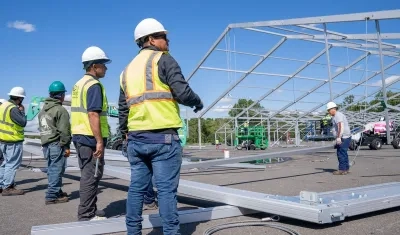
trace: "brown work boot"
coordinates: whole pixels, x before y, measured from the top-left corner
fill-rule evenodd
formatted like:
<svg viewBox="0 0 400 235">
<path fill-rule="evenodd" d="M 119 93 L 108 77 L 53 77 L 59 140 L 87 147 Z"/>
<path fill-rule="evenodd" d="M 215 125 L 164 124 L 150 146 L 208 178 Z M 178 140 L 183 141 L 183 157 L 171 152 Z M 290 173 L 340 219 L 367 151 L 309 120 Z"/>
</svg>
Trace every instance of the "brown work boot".
<svg viewBox="0 0 400 235">
<path fill-rule="evenodd" d="M 338 171 L 334 171 L 333 174 L 334 175 L 346 175 L 350 172 L 342 170 L 336 170 Z"/>
<path fill-rule="evenodd" d="M 46 200 L 45 203 L 47 205 L 60 203 L 64 203 L 69 201 L 68 197 L 62 196 L 58 198 L 53 200 Z"/>
<path fill-rule="evenodd" d="M 12 185 L 5 189 L 3 189 L 2 194 L 2 196 L 11 196 L 22 195 L 26 193 L 22 190 L 18 189 L 16 189 L 14 185 Z"/>
<path fill-rule="evenodd" d="M 158 209 L 158 207 L 156 202 L 153 202 L 149 204 L 145 204 L 144 202 L 143 207 L 143 211 L 146 210 L 154 210 Z"/>
<path fill-rule="evenodd" d="M 65 192 L 62 191 L 62 189 L 59 193 L 59 196 L 62 197 L 68 197 L 69 195 Z"/>
</svg>

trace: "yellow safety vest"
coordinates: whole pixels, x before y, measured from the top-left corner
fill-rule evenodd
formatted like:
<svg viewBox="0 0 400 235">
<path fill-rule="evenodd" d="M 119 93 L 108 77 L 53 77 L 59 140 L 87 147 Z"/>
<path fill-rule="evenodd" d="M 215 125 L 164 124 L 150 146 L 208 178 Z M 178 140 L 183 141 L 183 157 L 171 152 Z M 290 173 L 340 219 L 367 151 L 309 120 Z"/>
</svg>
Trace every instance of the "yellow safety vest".
<svg viewBox="0 0 400 235">
<path fill-rule="evenodd" d="M 124 92 L 129 109 L 128 122 L 128 131 L 151 130 L 173 128 L 180 129 L 183 125 L 180 115 L 179 104 L 174 100 L 169 86 L 163 83 L 158 76 L 158 61 L 164 52 L 149 50 L 142 50 L 130 63 L 121 74 L 120 79 L 120 85 Z"/>
<path fill-rule="evenodd" d="M 101 133 L 103 138 L 107 138 L 109 135 L 107 112 L 108 105 L 105 90 L 103 85 L 96 79 L 86 74 L 84 77 L 75 84 L 71 96 L 71 131 L 73 135 L 81 135 L 94 136 L 90 126 L 87 109 L 87 92 L 89 88 L 93 85 L 98 84 L 101 86 L 103 98 L 102 112 L 100 114 L 100 121 Z"/>
<path fill-rule="evenodd" d="M 7 102 L 2 103 L 0 106 L 0 140 L 8 142 L 16 142 L 23 141 L 24 139 L 24 127 L 21 126 L 13 122 L 11 118 L 11 109 L 18 106 L 12 103 L 7 101 Z"/>
</svg>

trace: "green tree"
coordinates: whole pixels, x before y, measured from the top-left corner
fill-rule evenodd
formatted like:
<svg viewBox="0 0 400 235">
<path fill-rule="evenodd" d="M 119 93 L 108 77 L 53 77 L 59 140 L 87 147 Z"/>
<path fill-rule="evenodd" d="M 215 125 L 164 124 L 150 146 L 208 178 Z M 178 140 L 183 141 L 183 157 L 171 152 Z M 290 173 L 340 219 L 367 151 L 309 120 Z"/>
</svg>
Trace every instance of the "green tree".
<svg viewBox="0 0 400 235">
<path fill-rule="evenodd" d="M 235 117 L 244 110 L 248 107 L 254 103 L 254 101 L 250 99 L 249 100 L 245 99 L 239 99 L 237 103 L 235 103 L 231 110 L 228 112 L 229 116 L 234 117 Z M 260 111 L 265 108 L 259 104 L 261 103 L 256 103 L 251 109 L 259 111 Z M 262 115 L 257 114 L 257 112 L 250 110 L 248 112 L 248 116 L 251 117 L 259 117 Z M 247 116 L 247 112 L 245 112 L 239 117 L 245 117 Z"/>
</svg>

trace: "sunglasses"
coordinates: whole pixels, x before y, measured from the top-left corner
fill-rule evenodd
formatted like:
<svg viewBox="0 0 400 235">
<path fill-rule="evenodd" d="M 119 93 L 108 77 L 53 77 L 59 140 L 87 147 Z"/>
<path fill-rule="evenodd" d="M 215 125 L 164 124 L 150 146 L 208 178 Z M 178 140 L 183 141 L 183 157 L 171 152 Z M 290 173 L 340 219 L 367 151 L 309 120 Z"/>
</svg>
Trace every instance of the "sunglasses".
<svg viewBox="0 0 400 235">
<path fill-rule="evenodd" d="M 155 34 L 150 36 L 153 37 L 155 39 L 164 39 L 165 41 L 169 40 L 167 39 L 167 35 L 165 34 Z"/>
</svg>

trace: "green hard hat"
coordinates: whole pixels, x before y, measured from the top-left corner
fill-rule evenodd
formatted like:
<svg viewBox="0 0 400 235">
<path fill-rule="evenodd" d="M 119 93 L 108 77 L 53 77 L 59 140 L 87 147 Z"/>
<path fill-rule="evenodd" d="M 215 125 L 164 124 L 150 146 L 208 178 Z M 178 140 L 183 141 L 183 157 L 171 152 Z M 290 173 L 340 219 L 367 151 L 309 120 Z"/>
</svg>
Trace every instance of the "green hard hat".
<svg viewBox="0 0 400 235">
<path fill-rule="evenodd" d="M 66 91 L 65 87 L 63 83 L 59 81 L 54 81 L 49 87 L 49 92 L 66 92 Z"/>
</svg>

